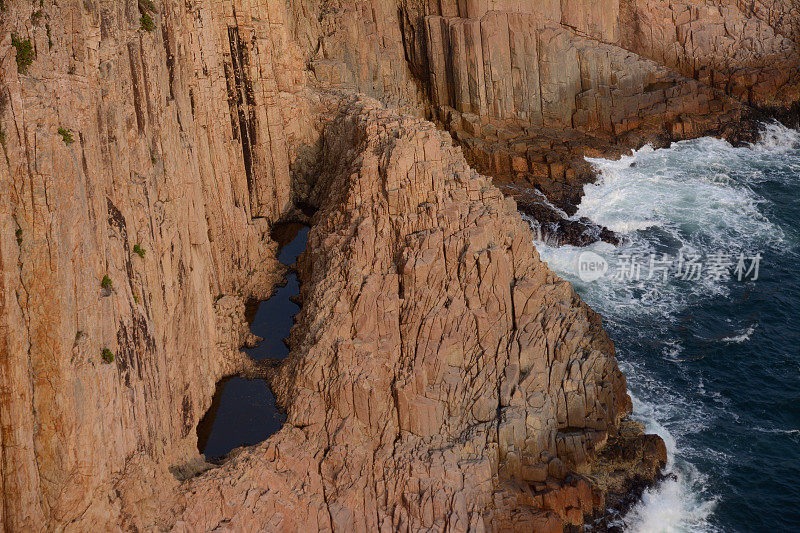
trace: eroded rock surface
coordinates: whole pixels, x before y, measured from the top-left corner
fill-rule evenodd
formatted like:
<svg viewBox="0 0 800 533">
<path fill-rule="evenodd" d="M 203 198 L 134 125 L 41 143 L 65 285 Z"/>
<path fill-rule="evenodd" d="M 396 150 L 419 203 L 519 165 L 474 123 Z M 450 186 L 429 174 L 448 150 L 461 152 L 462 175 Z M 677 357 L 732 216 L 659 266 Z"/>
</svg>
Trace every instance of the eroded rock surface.
<svg viewBox="0 0 800 533">
<path fill-rule="evenodd" d="M 535 187 L 557 206 L 572 215 L 586 183 L 594 179 L 584 155 L 612 156 L 647 143 L 662 146 L 674 141 L 705 135 L 723 136 L 734 141 L 750 141 L 765 110 L 795 122 L 800 98 L 800 55 L 797 38 L 797 9 L 789 3 L 688 0 L 673 2 L 658 0 L 519 2 L 464 1 L 460 2 L 423 2 L 408 9 L 416 14 L 417 34 L 425 35 L 426 56 L 411 55 L 430 87 L 434 116 L 460 142 L 471 164 L 501 182 L 516 185 L 508 191 Z M 541 209 L 528 212 L 545 225 L 552 213 L 540 218 Z M 558 240 L 582 244 L 567 232 L 560 233 Z"/>
<path fill-rule="evenodd" d="M 738 0 L 685 0 L 666 2 L 647 0 L 622 0 L 621 4 L 623 13 L 620 19 L 622 46 L 698 80 L 709 86 L 719 88 L 739 100 L 755 107 L 782 110 L 790 109 L 800 98 L 800 52 L 797 39 L 798 6 L 789 2 L 746 2 Z"/>
<path fill-rule="evenodd" d="M 326 131 L 316 193 L 320 203 L 301 263 L 303 308 L 292 334 L 292 352 L 272 386 L 289 413 L 287 426 L 263 445 L 244 451 L 229 463 L 188 483 L 178 529 L 271 528 L 396 529 L 498 527 L 507 522 L 559 529 L 563 523 L 576 525 L 603 507 L 603 493 L 582 475 L 631 408 L 624 381 L 598 316 L 579 300 L 570 285 L 554 276 L 538 258 L 529 226 L 519 218 L 514 201 L 503 196 L 490 180 L 471 169 L 447 136 L 425 121 L 401 117 L 371 101 L 347 102 Z"/>
<path fill-rule="evenodd" d="M 515 212 L 537 188 L 552 203 L 539 222 L 573 208 L 592 173 L 582 156 L 614 154 L 645 142 L 745 131 L 754 106 L 786 115 L 796 109 L 797 7 L 791 0 L 724 1 L 588 0 L 517 1 L 507 0 L 188 0 L 183 2 L 84 0 L 43 3 L 4 0 L 0 20 L 0 445 L 2 450 L 0 522 L 5 530 L 190 529 L 474 528 L 556 530 L 581 521 L 656 473 L 663 458 L 656 439 L 618 428 L 630 406 L 612 348 L 596 315 L 538 260 L 529 227 Z M 287 363 L 268 372 L 290 420 L 280 433 L 197 477 L 208 466 L 198 454 L 195 430 L 222 376 L 261 371 L 237 349 L 250 340 L 244 318 L 244 301 L 266 298 L 282 274 L 269 230 L 278 221 L 300 219 L 309 207 L 317 208 L 308 252 L 302 260 L 303 306 Z M 574 238 L 603 237 L 602 228 L 572 220 Z M 631 21 L 655 16 L 660 33 L 646 35 Z M 405 115 L 430 118 L 456 138 L 457 148 L 429 123 Z"/>
<path fill-rule="evenodd" d="M 228 2 L 157 2 L 153 33 L 140 29 L 144 9 L 136 1 L 51 2 L 5 2 L 0 17 L 0 348 L 0 405 L 3 492 L 0 527 L 10 531 L 56 529 L 65 525 L 89 531 L 115 525 L 142 529 L 155 523 L 162 500 L 179 485 L 168 469 L 197 461 L 195 426 L 209 405 L 216 381 L 248 362 L 238 350 L 247 336 L 243 299 L 266 297 L 280 273 L 268 227 L 291 205 L 288 138 L 298 133 L 302 73 L 275 8 L 275 26 Z M 10 34 L 30 40 L 36 59 L 22 70 Z M 103 362 L 102 350 L 113 353 L 114 362 Z"/>
</svg>

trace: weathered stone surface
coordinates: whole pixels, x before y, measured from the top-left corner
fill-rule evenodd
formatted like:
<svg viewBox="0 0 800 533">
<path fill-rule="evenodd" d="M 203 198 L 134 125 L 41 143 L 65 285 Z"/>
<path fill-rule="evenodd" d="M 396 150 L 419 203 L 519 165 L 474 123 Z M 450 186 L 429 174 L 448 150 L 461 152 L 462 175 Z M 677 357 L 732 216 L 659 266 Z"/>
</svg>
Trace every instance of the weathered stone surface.
<svg viewBox="0 0 800 533">
<path fill-rule="evenodd" d="M 620 28 L 619 12 L 620 6 L 620 0 L 562 0 L 562 13 L 560 21 L 563 25 L 571 28 L 579 33 L 598 40 L 609 43 L 615 43 L 619 40 Z"/>
<path fill-rule="evenodd" d="M 719 88 L 736 98 L 753 106 L 778 110 L 788 109 L 800 100 L 800 52 L 797 39 L 798 7 L 790 2 L 744 2 L 736 0 L 684 0 L 665 2 L 658 0 L 621 0 L 621 46 L 659 62 L 707 85 Z"/>
<path fill-rule="evenodd" d="M 89 531 L 110 523 L 141 528 L 153 523 L 161 503 L 178 485 L 168 468 L 197 458 L 195 426 L 209 405 L 216 380 L 243 365 L 239 349 L 245 334 L 243 297 L 265 298 L 279 274 L 268 226 L 290 205 L 289 136 L 302 134 L 299 94 L 304 73 L 280 20 L 281 1 L 270 4 L 271 25 L 238 2 L 159 3 L 154 33 L 141 31 L 137 2 L 78 2 L 44 5 L 6 1 L 0 28 L 0 122 L 3 134 L 0 161 L 0 402 L 3 496 L 0 511 L 3 527 L 11 531 L 56 529 L 66 524 Z M 10 41 L 11 31 L 34 44 L 36 57 L 25 74 L 19 73 Z M 114 363 L 103 364 L 102 349 L 115 353 Z M 57 129 L 69 129 L 74 143 L 66 144 Z M 132 250 L 137 244 L 145 251 L 142 258 Z M 100 287 L 105 275 L 111 287 Z"/>
<path fill-rule="evenodd" d="M 735 3 L 743 13 L 754 16 L 770 25 L 778 34 L 791 38 L 796 42 L 800 44 L 800 5 L 793 0 L 736 0 Z"/>
<path fill-rule="evenodd" d="M 487 178 L 470 169 L 447 135 L 423 121 L 401 117 L 371 101 L 347 102 L 326 130 L 314 201 L 319 205 L 300 268 L 303 307 L 292 333 L 292 352 L 272 386 L 289 413 L 287 426 L 266 442 L 187 483 L 176 527 L 194 530 L 225 526 L 234 529 L 330 527 L 348 529 L 467 527 L 504 521 L 520 513 L 536 518 L 549 509 L 551 525 L 576 524 L 601 506 L 593 504 L 591 484 L 580 476 L 564 483 L 567 474 L 587 464 L 604 442 L 594 436 L 616 434 L 617 423 L 630 409 L 624 378 L 614 362 L 613 349 L 596 315 L 538 259 L 529 227 L 518 216 L 514 202 L 503 197 Z M 516 503 L 498 505 L 495 499 L 507 492 Z M 530 483 L 549 482 L 553 490 L 534 490 Z M 559 468 L 542 459 L 560 457 Z M 283 517 L 263 509 L 284 509 Z M 566 430 L 570 445 L 561 444 Z"/>
<path fill-rule="evenodd" d="M 744 140 L 753 130 L 757 113 L 750 108 L 767 109 L 790 121 L 800 99 L 800 55 L 796 38 L 797 10 L 785 3 L 755 3 L 748 7 L 729 1 L 682 0 L 674 3 L 658 0 L 562 1 L 558 10 L 547 7 L 520 9 L 497 6 L 492 10 L 416 10 L 417 16 L 425 18 L 427 31 L 427 62 L 435 116 L 460 142 L 471 164 L 499 181 L 515 185 L 518 190 L 533 185 L 553 203 L 571 214 L 592 172 L 581 158 L 587 150 L 607 156 L 648 143 L 658 145 L 708 134 Z M 559 151 L 551 149 L 553 144 L 564 146 L 565 137 L 573 147 Z M 575 139 L 584 139 L 585 149 Z"/>
<path fill-rule="evenodd" d="M 616 428 L 631 406 L 600 319 L 537 259 L 529 227 L 516 213 L 516 206 L 460 156 L 522 200 L 513 187 L 540 190 L 559 208 L 569 210 L 592 175 L 582 156 L 618 153 L 626 147 L 733 130 L 754 105 L 787 111 L 796 103 L 797 7 L 792 0 L 694 1 L 330 0 L 199 0 L 151 2 L 97 0 L 36 3 L 5 0 L 0 21 L 0 445 L 2 450 L 0 520 L 6 530 L 201 529 L 507 529 L 555 531 L 577 524 L 635 484 L 651 481 L 660 464 L 659 440 Z M 292 333 L 292 355 L 283 366 L 267 370 L 290 421 L 278 434 L 192 479 L 185 477 L 208 468 L 197 451 L 195 429 L 221 376 L 260 371 L 237 348 L 251 341 L 244 319 L 245 300 L 265 298 L 282 273 L 269 232 L 275 222 L 315 206 L 309 251 L 301 261 L 303 311 Z M 31 41 L 35 59 L 19 72 L 11 34 Z M 647 15 L 658 31 L 648 37 L 629 22 Z M 443 131 L 403 113 L 433 118 L 459 141 L 455 149 Z M 152 33 L 140 21 L 145 11 L 155 21 Z M 112 364 L 101 362 L 104 347 L 116 354 Z M 376 96 L 394 111 L 353 94 Z M 58 128 L 72 130 L 68 145 Z"/>
</svg>

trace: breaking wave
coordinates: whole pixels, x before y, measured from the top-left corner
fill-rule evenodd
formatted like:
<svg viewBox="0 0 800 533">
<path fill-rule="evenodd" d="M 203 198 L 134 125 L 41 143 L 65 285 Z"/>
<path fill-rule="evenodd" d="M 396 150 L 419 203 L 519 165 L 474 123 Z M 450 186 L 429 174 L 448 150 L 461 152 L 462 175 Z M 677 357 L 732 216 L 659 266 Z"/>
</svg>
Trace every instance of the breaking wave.
<svg viewBox="0 0 800 533">
<path fill-rule="evenodd" d="M 618 267 L 622 256 L 649 258 L 698 256 L 706 259 L 719 256 L 729 257 L 732 276 L 703 276 L 695 280 L 643 275 L 637 279 L 619 279 L 610 271 L 596 281 L 582 281 L 578 261 L 587 248 L 555 247 L 536 242 L 541 257 L 559 275 L 572 282 L 585 301 L 601 313 L 616 344 L 621 367 L 626 374 L 634 406 L 634 417 L 644 422 L 649 432 L 659 433 L 668 446 L 670 476 L 647 492 L 623 519 L 626 530 L 637 532 L 719 531 L 732 529 L 713 515 L 726 496 L 709 476 L 724 476 L 738 460 L 726 451 L 725 443 L 698 439 L 695 435 L 715 431 L 724 423 L 738 424 L 738 416 L 722 393 L 707 390 L 702 365 L 694 364 L 705 356 L 705 346 L 747 345 L 759 327 L 759 317 L 735 317 L 740 329 L 723 333 L 702 331 L 694 314 L 700 307 L 730 300 L 732 291 L 738 291 L 734 269 L 737 259 L 747 257 L 751 264 L 755 255 L 767 251 L 785 252 L 794 248 L 797 239 L 791 228 L 770 220 L 775 207 L 763 193 L 762 186 L 781 182 L 795 186 L 800 172 L 800 132 L 775 124 L 765 125 L 760 142 L 747 147 L 734 147 L 724 140 L 705 138 L 674 143 L 671 147 L 657 150 L 647 146 L 617 160 L 589 159 L 600 175 L 598 182 L 585 186 L 585 194 L 574 218 L 585 217 L 616 232 L 623 239 L 618 248 L 599 241 L 587 249 L 607 260 L 609 265 Z"/>
</svg>

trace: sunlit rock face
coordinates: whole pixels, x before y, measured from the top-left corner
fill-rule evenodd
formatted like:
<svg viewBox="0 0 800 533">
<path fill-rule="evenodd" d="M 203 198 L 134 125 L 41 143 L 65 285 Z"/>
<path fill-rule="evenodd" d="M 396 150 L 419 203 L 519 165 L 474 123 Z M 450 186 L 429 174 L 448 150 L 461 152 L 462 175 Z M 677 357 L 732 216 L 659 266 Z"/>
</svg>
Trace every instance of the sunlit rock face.
<svg viewBox="0 0 800 533">
<path fill-rule="evenodd" d="M 602 510 L 606 490 L 624 490 L 625 482 L 593 483 L 588 477 L 609 441 L 648 450 L 640 466 L 653 478 L 663 451 L 634 431 L 617 431 L 631 404 L 599 317 L 539 261 L 529 228 L 505 194 L 538 188 L 557 214 L 577 204 L 584 183 L 594 179 L 582 156 L 614 153 L 643 142 L 740 131 L 753 106 L 784 112 L 796 104 L 797 10 L 793 2 L 720 3 L 635 1 L 463 2 L 397 0 L 125 2 L 98 0 L 43 5 L 5 0 L 0 20 L 0 319 L 0 444 L 3 454 L 0 517 L 8 530 L 128 528 L 410 528 L 562 529 Z M 269 380 L 289 420 L 277 434 L 210 469 L 198 452 L 196 429 L 222 377 L 257 374 Z M 245 302 L 266 299 L 284 275 L 270 228 L 284 221 L 312 224 L 308 250 L 299 261 L 302 306 L 285 363 L 264 368 L 238 350 L 252 341 L 245 318 Z M 664 31 L 645 35 L 632 22 L 646 20 Z"/>
</svg>

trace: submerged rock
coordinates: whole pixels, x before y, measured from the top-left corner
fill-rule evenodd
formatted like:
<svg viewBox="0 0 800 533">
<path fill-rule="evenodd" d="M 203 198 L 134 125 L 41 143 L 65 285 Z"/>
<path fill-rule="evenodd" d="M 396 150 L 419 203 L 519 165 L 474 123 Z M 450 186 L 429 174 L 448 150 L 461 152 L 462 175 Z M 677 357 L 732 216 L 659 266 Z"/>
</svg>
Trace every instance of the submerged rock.
<svg viewBox="0 0 800 533">
<path fill-rule="evenodd" d="M 536 191 L 507 186 L 502 188 L 504 192 L 515 199 L 519 210 L 532 219 L 535 239 L 540 242 L 545 242 L 549 245 L 554 246 L 570 245 L 580 247 L 587 246 L 598 241 L 603 241 L 615 245 L 620 243 L 619 237 L 613 232 L 607 228 L 599 225 L 584 217 L 577 219 L 571 218 L 565 213 L 548 202 L 544 195 Z"/>
</svg>

